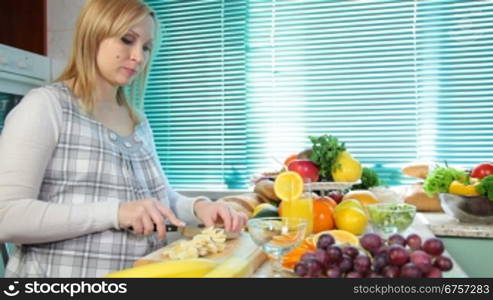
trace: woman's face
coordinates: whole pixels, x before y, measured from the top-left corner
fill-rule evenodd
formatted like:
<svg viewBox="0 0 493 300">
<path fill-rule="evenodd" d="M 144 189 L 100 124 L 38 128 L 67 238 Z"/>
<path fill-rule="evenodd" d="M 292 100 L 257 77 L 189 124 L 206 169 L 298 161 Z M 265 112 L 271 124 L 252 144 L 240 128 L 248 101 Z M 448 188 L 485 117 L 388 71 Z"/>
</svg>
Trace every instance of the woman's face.
<svg viewBox="0 0 493 300">
<path fill-rule="evenodd" d="M 123 37 L 112 37 L 104 39 L 100 44 L 97 54 L 96 60 L 99 73 L 103 80 L 113 86 L 121 86 L 129 84 L 140 72 L 146 65 L 150 55 L 150 51 L 152 47 L 152 43 L 154 28 L 154 21 L 150 15 L 127 31 Z"/>
</svg>

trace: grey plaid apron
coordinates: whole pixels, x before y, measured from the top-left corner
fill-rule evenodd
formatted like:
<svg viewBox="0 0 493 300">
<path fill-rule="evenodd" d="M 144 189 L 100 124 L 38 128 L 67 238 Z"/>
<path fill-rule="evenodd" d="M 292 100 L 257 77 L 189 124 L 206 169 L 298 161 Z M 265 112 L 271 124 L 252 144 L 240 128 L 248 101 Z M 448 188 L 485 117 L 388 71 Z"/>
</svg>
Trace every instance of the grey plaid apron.
<svg viewBox="0 0 493 300">
<path fill-rule="evenodd" d="M 63 111 L 63 124 L 57 145 L 45 173 L 38 199 L 52 203 L 72 205 L 87 203 L 113 201 L 124 202 L 153 197 L 168 205 L 164 176 L 155 153 L 151 130 L 146 120 L 139 124 L 132 136 L 122 137 L 100 123 L 82 113 L 77 106 L 77 101 L 68 88 L 61 83 L 55 83 L 46 87 L 56 94 Z M 98 277 L 113 271 L 129 267 L 137 259 L 160 247 L 164 246 L 165 242 L 158 242 L 154 235 L 149 237 L 137 236 L 122 230 L 111 229 L 101 232 L 97 232 L 71 239 L 41 244 L 18 245 L 7 266 L 6 277 Z"/>
</svg>

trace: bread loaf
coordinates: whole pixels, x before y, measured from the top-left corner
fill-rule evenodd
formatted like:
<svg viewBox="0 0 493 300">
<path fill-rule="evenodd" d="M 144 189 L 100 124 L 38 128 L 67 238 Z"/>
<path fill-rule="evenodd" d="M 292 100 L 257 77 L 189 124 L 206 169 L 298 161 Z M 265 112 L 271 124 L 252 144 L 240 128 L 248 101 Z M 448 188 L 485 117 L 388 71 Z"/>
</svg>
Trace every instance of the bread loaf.
<svg viewBox="0 0 493 300">
<path fill-rule="evenodd" d="M 418 211 L 437 212 L 443 211 L 442 210 L 438 196 L 436 195 L 432 197 L 428 196 L 423 189 L 422 183 L 414 183 L 411 187 L 406 194 L 404 198 L 405 202 L 410 204 L 415 205 Z"/>
<path fill-rule="evenodd" d="M 229 206 L 229 207 L 237 212 L 242 213 L 243 213 L 249 218 L 251 218 L 253 214 L 253 211 L 250 211 L 240 204 L 236 202 L 230 202 L 221 200 L 217 200 L 218 202 L 222 202 Z"/>
<path fill-rule="evenodd" d="M 249 217 L 252 215 L 255 208 L 258 204 L 263 203 L 256 193 L 246 193 L 242 194 L 223 197 L 217 200 L 219 201 L 227 203 L 230 207 L 236 210 L 236 211 L 245 213 Z"/>
<path fill-rule="evenodd" d="M 425 163 L 414 163 L 406 166 L 402 168 L 402 173 L 409 176 L 417 178 L 424 179 L 426 178 L 429 172 L 429 165 Z"/>
<path fill-rule="evenodd" d="M 280 200 L 276 195 L 274 191 L 274 182 L 271 180 L 267 179 L 263 179 L 256 184 L 254 188 L 254 192 L 262 196 L 263 199 L 267 199 L 269 201 L 267 202 L 272 202 L 276 203 L 280 201 Z"/>
<path fill-rule="evenodd" d="M 261 203 L 258 199 L 256 194 L 254 193 L 247 193 L 238 195 L 227 196 L 220 199 L 227 202 L 235 202 L 241 205 L 246 209 L 252 211 L 253 211 L 256 206 Z"/>
</svg>

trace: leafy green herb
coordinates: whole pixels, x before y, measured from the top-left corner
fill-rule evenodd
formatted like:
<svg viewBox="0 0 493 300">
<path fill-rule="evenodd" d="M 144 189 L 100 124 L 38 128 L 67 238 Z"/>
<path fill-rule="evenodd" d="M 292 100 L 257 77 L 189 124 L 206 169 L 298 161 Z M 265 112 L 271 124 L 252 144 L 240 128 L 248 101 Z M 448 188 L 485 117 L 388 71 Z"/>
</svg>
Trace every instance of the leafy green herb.
<svg viewBox="0 0 493 300">
<path fill-rule="evenodd" d="M 310 158 L 314 163 L 318 165 L 320 169 L 319 173 L 322 179 L 329 180 L 333 179 L 331 173 L 337 166 L 335 162 L 340 153 L 344 152 L 346 149 L 344 143 L 340 143 L 337 138 L 330 135 L 325 134 L 325 135 L 318 137 L 309 136 L 312 143 L 312 152 Z"/>
<path fill-rule="evenodd" d="M 372 187 L 379 186 L 380 184 L 380 180 L 378 174 L 371 168 L 367 167 L 363 167 L 363 170 L 361 178 L 362 183 L 357 185 L 355 185 L 351 188 L 354 190 L 358 189 L 362 189 L 366 190 Z"/>
<path fill-rule="evenodd" d="M 459 180 L 468 184 L 469 178 L 466 172 L 452 168 L 448 167 L 436 167 L 426 178 L 423 187 L 424 191 L 430 196 L 440 193 L 447 193 L 450 183 L 455 180 Z"/>
<path fill-rule="evenodd" d="M 488 175 L 490 176 L 487 176 L 482 179 L 481 180 L 476 188 L 477 192 L 482 195 L 487 196 L 489 200 L 493 201 L 493 175 Z"/>
</svg>

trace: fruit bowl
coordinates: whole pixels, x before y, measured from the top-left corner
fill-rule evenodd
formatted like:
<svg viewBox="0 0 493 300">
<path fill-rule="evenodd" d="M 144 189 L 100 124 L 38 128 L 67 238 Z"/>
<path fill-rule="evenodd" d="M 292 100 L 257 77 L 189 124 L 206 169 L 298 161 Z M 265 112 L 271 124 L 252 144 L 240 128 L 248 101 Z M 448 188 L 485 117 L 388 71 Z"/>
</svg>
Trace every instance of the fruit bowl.
<svg viewBox="0 0 493 300">
<path fill-rule="evenodd" d="M 485 196 L 479 196 L 469 197 L 446 193 L 441 193 L 439 196 L 442 207 L 445 213 L 455 218 L 464 223 L 487 224 L 493 224 L 493 201 L 491 201 Z"/>
<path fill-rule="evenodd" d="M 366 206 L 368 211 L 369 219 L 374 231 L 380 235 L 387 236 L 397 233 L 401 233 L 407 229 L 413 222 L 416 212 L 416 206 L 405 203 L 377 203 L 375 204 L 370 204 Z"/>
</svg>

